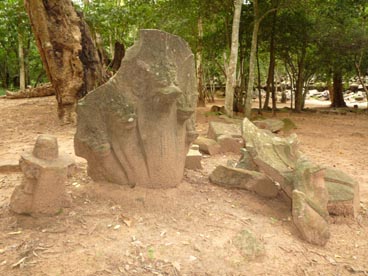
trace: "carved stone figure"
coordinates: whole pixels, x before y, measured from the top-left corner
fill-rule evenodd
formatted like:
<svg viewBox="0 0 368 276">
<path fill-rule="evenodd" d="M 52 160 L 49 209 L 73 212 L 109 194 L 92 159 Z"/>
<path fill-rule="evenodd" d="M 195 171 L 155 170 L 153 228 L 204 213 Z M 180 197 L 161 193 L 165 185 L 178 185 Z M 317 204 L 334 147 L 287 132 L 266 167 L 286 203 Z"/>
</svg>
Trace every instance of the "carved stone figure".
<svg viewBox="0 0 368 276">
<path fill-rule="evenodd" d="M 65 190 L 65 184 L 68 175 L 74 167 L 74 160 L 68 155 L 60 155 L 58 151 L 58 145 L 56 137 L 45 135 L 40 135 L 37 139 L 33 152 L 26 153 L 22 155 L 19 164 L 24 176 L 22 184 L 16 187 L 12 195 L 10 202 L 10 208 L 15 212 L 20 214 L 43 215 L 54 215 L 61 211 L 62 208 L 70 206 L 70 199 Z"/>
<path fill-rule="evenodd" d="M 194 114 L 197 98 L 194 60 L 193 55 L 186 42 L 179 37 L 157 30 L 141 30 L 139 40 L 128 50 L 119 70 L 115 76 L 106 83 L 90 93 L 79 102 L 77 109 L 77 130 L 74 141 L 76 154 L 87 159 L 88 163 L 88 173 L 95 181 L 107 181 L 119 184 L 132 186 L 136 185 L 153 188 L 163 188 L 174 187 L 179 184 L 183 176 L 186 156 L 190 144 L 197 136 L 194 126 Z"/>
</svg>

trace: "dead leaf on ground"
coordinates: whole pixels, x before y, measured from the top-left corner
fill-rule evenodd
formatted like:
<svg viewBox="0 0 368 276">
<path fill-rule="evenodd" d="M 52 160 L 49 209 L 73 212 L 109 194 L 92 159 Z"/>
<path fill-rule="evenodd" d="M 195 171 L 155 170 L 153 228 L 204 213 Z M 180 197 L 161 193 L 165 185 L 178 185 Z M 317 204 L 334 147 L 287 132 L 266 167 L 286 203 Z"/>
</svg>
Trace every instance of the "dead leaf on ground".
<svg viewBox="0 0 368 276">
<path fill-rule="evenodd" d="M 132 219 L 131 219 L 127 217 L 122 214 L 121 213 L 120 218 L 121 220 L 126 226 L 131 227 L 133 222 Z"/>
</svg>

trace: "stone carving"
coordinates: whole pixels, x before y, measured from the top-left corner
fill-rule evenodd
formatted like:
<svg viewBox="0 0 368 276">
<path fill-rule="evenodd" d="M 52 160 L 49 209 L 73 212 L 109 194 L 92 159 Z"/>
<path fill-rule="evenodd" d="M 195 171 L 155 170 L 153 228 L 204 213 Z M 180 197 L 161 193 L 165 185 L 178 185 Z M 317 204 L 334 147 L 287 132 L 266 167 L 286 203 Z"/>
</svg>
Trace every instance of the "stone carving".
<svg viewBox="0 0 368 276">
<path fill-rule="evenodd" d="M 78 103 L 77 112 L 78 119 L 77 130 L 74 141 L 76 154 L 87 159 L 88 163 L 88 173 L 95 181 L 107 181 L 132 187 L 136 185 L 153 188 L 165 188 L 178 186 L 183 177 L 186 155 L 190 145 L 197 136 L 194 126 L 194 114 L 197 98 L 194 60 L 193 55 L 185 41 L 178 37 L 158 30 L 141 30 L 139 40 L 128 50 L 117 74 L 106 83 L 90 93 Z"/>
<path fill-rule="evenodd" d="M 65 184 L 68 174 L 69 176 L 74 168 L 74 160 L 68 155 L 60 155 L 58 151 L 58 145 L 56 137 L 45 135 L 40 135 L 37 139 L 33 151 L 22 155 L 19 164 L 24 176 L 22 184 L 16 187 L 12 195 L 10 202 L 10 208 L 15 212 L 20 214 L 43 215 L 53 215 L 58 213 L 62 208 L 70 206 L 70 199 L 65 190 Z"/>
<path fill-rule="evenodd" d="M 299 151 L 297 138 L 295 134 L 285 138 L 278 137 L 268 130 L 258 128 L 245 117 L 242 124 L 242 134 L 246 147 L 241 151 L 243 156 L 234 168 L 222 166 L 217 167 L 209 179 L 217 184 L 232 187 L 243 188 L 256 192 L 261 195 L 268 195 L 264 192 L 272 191 L 271 196 L 275 188 L 267 181 L 255 181 L 254 173 L 250 179 L 251 172 L 261 172 L 278 184 L 282 190 L 292 201 L 292 209 L 293 221 L 304 239 L 311 243 L 321 245 L 326 244 L 330 236 L 328 221 L 329 215 L 356 216 L 359 209 L 359 186 L 357 182 L 341 171 L 316 165 L 311 162 Z"/>
</svg>

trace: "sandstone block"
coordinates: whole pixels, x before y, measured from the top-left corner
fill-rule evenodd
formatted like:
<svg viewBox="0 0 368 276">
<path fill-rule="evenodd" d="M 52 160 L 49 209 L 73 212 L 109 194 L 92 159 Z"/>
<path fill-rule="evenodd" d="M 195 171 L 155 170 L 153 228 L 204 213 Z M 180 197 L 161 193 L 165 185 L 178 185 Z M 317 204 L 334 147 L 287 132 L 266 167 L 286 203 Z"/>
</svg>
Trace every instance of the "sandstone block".
<svg viewBox="0 0 368 276">
<path fill-rule="evenodd" d="M 200 136 L 192 143 L 199 146 L 199 150 L 204 153 L 211 155 L 215 155 L 220 153 L 221 151 L 221 147 L 215 140 L 211 139 L 201 136 Z"/>
<path fill-rule="evenodd" d="M 258 120 L 253 122 L 257 127 L 261 129 L 265 129 L 275 133 L 279 132 L 284 127 L 284 123 L 282 120 L 274 119 L 267 119 L 263 120 Z"/>
<path fill-rule="evenodd" d="M 74 160 L 68 155 L 59 154 L 57 141 L 56 137 L 45 135 L 40 135 L 37 139 L 33 152 L 22 154 L 19 165 L 24 175 L 24 177 L 21 185 L 16 187 L 12 195 L 10 202 L 10 207 L 14 212 L 22 214 L 41 215 L 56 215 L 61 209 L 70 205 L 70 199 L 65 190 L 65 183 L 67 179 L 68 172 L 74 165 Z"/>
<path fill-rule="evenodd" d="M 241 132 L 241 126 L 237 124 L 231 124 L 219 122 L 210 122 L 207 137 L 209 138 L 217 141 L 217 138 L 221 135 L 228 135 L 235 138 L 240 138 L 242 137 Z"/>
<path fill-rule="evenodd" d="M 244 142 L 243 138 L 238 138 L 228 135 L 223 134 L 225 135 L 220 135 L 217 139 L 217 141 L 221 148 L 221 152 L 231 152 L 239 154 L 241 149 L 244 147 Z"/>
<path fill-rule="evenodd" d="M 228 188 L 235 188 L 248 190 L 256 193 L 261 196 L 268 197 L 273 197 L 277 196 L 278 192 L 277 186 L 268 177 L 263 174 L 258 172 L 241 169 L 233 168 L 221 165 L 212 172 L 209 178 L 212 183 Z"/>
<path fill-rule="evenodd" d="M 192 146 L 189 150 L 186 157 L 185 168 L 187 169 L 194 170 L 198 170 L 202 169 L 202 165 L 201 162 L 202 158 L 202 154 L 199 151 L 199 147 L 196 145 L 192 145 Z"/>
</svg>

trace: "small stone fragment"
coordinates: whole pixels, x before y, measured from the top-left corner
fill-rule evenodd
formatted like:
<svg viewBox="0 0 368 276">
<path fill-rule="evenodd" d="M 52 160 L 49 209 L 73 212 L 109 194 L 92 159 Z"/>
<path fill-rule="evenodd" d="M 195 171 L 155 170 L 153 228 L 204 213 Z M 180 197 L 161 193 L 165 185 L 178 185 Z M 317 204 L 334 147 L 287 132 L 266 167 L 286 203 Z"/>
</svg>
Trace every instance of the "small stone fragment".
<svg viewBox="0 0 368 276">
<path fill-rule="evenodd" d="M 202 165 L 201 162 L 202 158 L 202 154 L 199 152 L 199 148 L 198 145 L 192 145 L 187 154 L 185 164 L 185 168 L 187 169 L 194 170 L 198 170 L 202 169 Z"/>
</svg>

